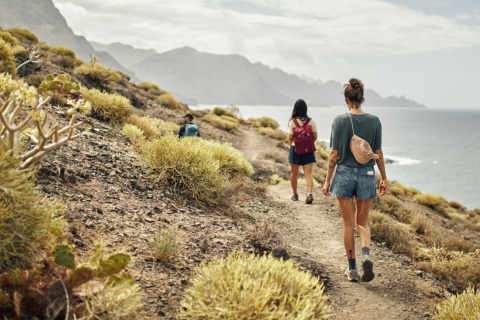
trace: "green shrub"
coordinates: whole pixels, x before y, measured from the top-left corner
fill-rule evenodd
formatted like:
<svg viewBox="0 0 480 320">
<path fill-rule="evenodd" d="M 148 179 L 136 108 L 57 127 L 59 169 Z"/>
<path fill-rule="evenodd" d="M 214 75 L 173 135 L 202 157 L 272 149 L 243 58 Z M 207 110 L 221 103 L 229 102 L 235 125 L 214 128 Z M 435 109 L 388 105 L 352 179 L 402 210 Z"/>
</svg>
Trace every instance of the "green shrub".
<svg viewBox="0 0 480 320">
<path fill-rule="evenodd" d="M 203 115 L 202 119 L 213 124 L 216 127 L 223 130 L 228 131 L 232 131 L 238 128 L 239 127 L 239 123 L 237 119 L 226 116 L 221 117 L 214 114 L 208 114 L 204 116 Z"/>
<path fill-rule="evenodd" d="M 328 160 L 329 158 L 329 153 L 325 151 L 325 147 L 318 143 L 316 145 L 316 154 L 317 158 L 323 159 L 324 160 Z"/>
<path fill-rule="evenodd" d="M 319 279 L 298 270 L 292 261 L 277 260 L 270 256 L 257 257 L 243 253 L 233 252 L 225 259 L 218 259 L 196 268 L 196 278 L 192 287 L 188 289 L 181 303 L 182 307 L 178 315 L 178 319 L 234 319 L 238 320 L 299 319 L 326 319 L 330 314 L 331 310 L 327 303 L 327 298 L 323 294 L 323 284 L 319 283 Z"/>
<path fill-rule="evenodd" d="M 33 171 L 19 170 L 20 160 L 12 156 L 11 152 L 6 152 L 0 143 L 0 187 L 0 274 L 8 270 L 16 268 L 29 268 L 37 259 L 35 250 L 41 250 L 48 241 L 48 233 L 51 221 L 52 215 L 54 211 L 52 204 L 41 196 L 39 192 L 35 189 L 34 180 L 35 173 Z"/>
<path fill-rule="evenodd" d="M 230 178 L 241 176 L 249 176 L 253 175 L 254 171 L 253 167 L 250 162 L 246 161 L 242 152 L 235 148 L 229 143 L 221 143 L 213 141 L 201 140 L 201 144 L 204 144 L 205 149 L 207 149 L 213 158 L 219 162 L 221 172 L 226 175 Z M 184 142 L 188 145 L 197 144 L 198 142 L 192 140 Z"/>
<path fill-rule="evenodd" d="M 12 28 L 5 30 L 17 38 L 21 37 L 26 39 L 34 43 L 38 43 L 38 38 L 36 35 L 29 31 L 24 29 L 16 28 Z"/>
<path fill-rule="evenodd" d="M 265 135 L 273 139 L 279 140 L 283 141 L 288 139 L 288 135 L 284 132 L 281 130 L 277 129 L 273 129 L 269 127 L 260 127 L 256 129 L 260 134 Z"/>
<path fill-rule="evenodd" d="M 389 216 L 380 212 L 375 210 L 370 210 L 369 225 L 371 230 L 372 238 L 383 243 L 394 252 L 399 253 L 403 253 L 412 256 L 416 245 L 415 237 L 410 232 L 408 226 L 398 222 Z"/>
<path fill-rule="evenodd" d="M 262 127 L 267 128 L 277 129 L 281 126 L 280 125 L 277 121 L 272 118 L 268 117 L 262 117 L 260 118 L 250 118 L 249 120 L 253 126 L 258 128 Z"/>
<path fill-rule="evenodd" d="M 131 113 L 133 108 L 128 99 L 118 94 L 111 94 L 102 92 L 96 89 L 87 89 L 81 86 L 80 91 L 85 100 L 89 101 L 92 107 L 91 111 L 92 115 L 101 120 L 107 122 L 114 124 L 123 124 Z"/>
<path fill-rule="evenodd" d="M 12 47 L 16 46 L 18 43 L 18 39 L 15 38 L 11 33 L 4 31 L 0 30 L 0 39 L 2 39 Z"/>
<path fill-rule="evenodd" d="M 2 39 L 0 37 L 0 73 L 6 72 L 12 75 L 16 75 L 16 66 L 14 53 L 10 45 Z"/>
<path fill-rule="evenodd" d="M 402 195 L 406 195 L 412 197 L 420 193 L 418 190 L 413 188 L 407 187 L 400 183 L 400 182 L 395 181 L 390 184 L 389 188 L 390 192 L 396 196 Z"/>
<path fill-rule="evenodd" d="M 107 88 L 110 87 L 111 83 L 119 83 L 122 79 L 122 75 L 117 71 L 111 68 L 109 68 L 97 63 L 86 63 L 77 67 L 73 70 L 74 74 L 83 75 L 87 79 L 97 84 Z"/>
<path fill-rule="evenodd" d="M 462 204 L 457 201 L 450 201 L 449 200 L 448 205 L 451 207 L 455 209 L 462 209 L 465 207 Z"/>
<path fill-rule="evenodd" d="M 436 310 L 437 308 L 436 315 L 432 318 L 435 320 L 470 320 L 479 319 L 480 311 L 480 291 L 475 291 L 473 287 L 468 287 L 465 291 L 460 294 L 456 295 L 450 295 L 442 302 L 437 305 Z"/>
</svg>

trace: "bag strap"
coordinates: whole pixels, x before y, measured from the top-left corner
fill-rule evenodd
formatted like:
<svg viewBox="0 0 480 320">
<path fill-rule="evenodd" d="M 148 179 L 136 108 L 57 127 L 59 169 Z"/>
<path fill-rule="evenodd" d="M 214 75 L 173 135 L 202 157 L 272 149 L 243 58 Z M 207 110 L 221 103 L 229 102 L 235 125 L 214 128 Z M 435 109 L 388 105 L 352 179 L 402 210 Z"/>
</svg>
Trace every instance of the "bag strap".
<svg viewBox="0 0 480 320">
<path fill-rule="evenodd" d="M 292 118 L 293 122 L 295 123 L 296 127 L 300 127 L 299 123 L 298 122 L 297 118 Z M 308 118 L 308 116 L 303 124 L 303 126 L 307 125 L 311 119 L 312 118 Z"/>
<path fill-rule="evenodd" d="M 355 135 L 353 123 L 352 118 L 350 112 L 348 114 L 350 118 L 352 129 L 354 135 Z"/>
</svg>

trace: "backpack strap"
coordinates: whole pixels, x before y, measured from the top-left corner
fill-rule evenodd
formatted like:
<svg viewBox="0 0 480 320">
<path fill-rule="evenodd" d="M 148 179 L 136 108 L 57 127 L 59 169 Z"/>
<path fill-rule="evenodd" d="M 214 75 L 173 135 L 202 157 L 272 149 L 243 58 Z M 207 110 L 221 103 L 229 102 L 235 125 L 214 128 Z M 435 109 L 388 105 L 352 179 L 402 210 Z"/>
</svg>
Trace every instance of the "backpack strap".
<svg viewBox="0 0 480 320">
<path fill-rule="evenodd" d="M 300 127 L 299 123 L 298 122 L 297 118 L 292 118 L 293 122 L 295 123 L 296 127 Z M 311 119 L 312 118 L 308 118 L 308 116 L 303 124 L 303 126 L 307 125 Z"/>
<path fill-rule="evenodd" d="M 355 135 L 353 123 L 352 118 L 350 112 L 348 114 L 350 118 L 352 129 L 354 135 Z"/>
</svg>

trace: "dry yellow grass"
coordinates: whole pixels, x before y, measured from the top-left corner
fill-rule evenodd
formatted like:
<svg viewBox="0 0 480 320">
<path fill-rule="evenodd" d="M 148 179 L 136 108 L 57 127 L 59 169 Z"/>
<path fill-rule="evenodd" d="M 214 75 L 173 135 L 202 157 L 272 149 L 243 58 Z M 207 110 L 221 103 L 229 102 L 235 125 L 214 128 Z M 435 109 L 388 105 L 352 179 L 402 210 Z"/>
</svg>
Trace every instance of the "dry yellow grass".
<svg viewBox="0 0 480 320">
<path fill-rule="evenodd" d="M 0 37 L 0 73 L 6 72 L 12 75 L 16 75 L 16 65 L 15 60 L 14 53 L 10 45 L 2 39 Z"/>
<path fill-rule="evenodd" d="M 470 286 L 464 291 L 460 294 L 457 295 L 449 294 L 445 300 L 437 305 L 436 309 L 436 313 L 433 319 L 436 320 L 476 320 L 480 319 L 480 291 L 476 290 Z"/>
<path fill-rule="evenodd" d="M 96 89 L 87 89 L 81 86 L 80 91 L 84 99 L 90 102 L 92 107 L 91 111 L 93 116 L 94 116 L 100 120 L 114 124 L 123 124 L 131 113 L 133 108 L 128 99 L 118 94 L 111 94 L 102 92 Z"/>
</svg>

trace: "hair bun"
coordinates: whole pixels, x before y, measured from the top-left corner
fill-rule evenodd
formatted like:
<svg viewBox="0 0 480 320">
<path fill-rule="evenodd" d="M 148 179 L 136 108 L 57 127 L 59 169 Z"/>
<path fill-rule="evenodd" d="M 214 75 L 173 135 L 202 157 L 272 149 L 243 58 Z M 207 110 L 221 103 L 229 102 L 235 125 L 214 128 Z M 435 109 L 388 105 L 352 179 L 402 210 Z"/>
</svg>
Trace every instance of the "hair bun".
<svg viewBox="0 0 480 320">
<path fill-rule="evenodd" d="M 352 89 L 359 90 L 363 91 L 364 90 L 364 86 L 361 80 L 355 78 L 351 78 L 349 81 L 350 86 Z"/>
</svg>

